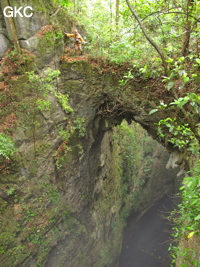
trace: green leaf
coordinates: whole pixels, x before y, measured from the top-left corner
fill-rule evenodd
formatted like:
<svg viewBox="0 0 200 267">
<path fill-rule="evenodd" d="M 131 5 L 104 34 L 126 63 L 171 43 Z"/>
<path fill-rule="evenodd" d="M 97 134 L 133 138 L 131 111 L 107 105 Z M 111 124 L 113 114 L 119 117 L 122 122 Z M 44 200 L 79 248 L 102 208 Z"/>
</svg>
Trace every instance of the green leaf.
<svg viewBox="0 0 200 267">
<path fill-rule="evenodd" d="M 200 76 L 199 75 L 195 77 L 194 78 L 196 82 L 200 82 Z"/>
<path fill-rule="evenodd" d="M 158 111 L 158 109 L 154 109 L 150 111 L 149 114 L 150 115 L 151 115 Z"/>
<path fill-rule="evenodd" d="M 167 86 L 167 90 L 170 90 L 172 87 L 173 89 L 173 87 L 175 83 L 173 82 L 169 82 Z"/>
<path fill-rule="evenodd" d="M 198 58 L 196 58 L 195 60 L 200 66 L 200 59 Z"/>
<path fill-rule="evenodd" d="M 185 83 L 189 81 L 190 80 L 189 77 L 184 77 L 184 81 Z"/>
<path fill-rule="evenodd" d="M 190 232 L 187 236 L 188 239 L 192 237 L 194 234 L 194 232 Z"/>
<path fill-rule="evenodd" d="M 183 89 L 185 85 L 185 83 L 186 82 L 182 83 L 182 85 L 178 87 L 179 90 Z"/>
<path fill-rule="evenodd" d="M 171 63 L 175 60 L 171 58 L 169 58 L 165 60 L 166 62 Z"/>
<path fill-rule="evenodd" d="M 174 126 L 172 124 L 169 128 L 169 132 L 172 132 L 174 128 Z"/>
<path fill-rule="evenodd" d="M 193 219 L 195 220 L 199 220 L 200 218 L 200 214 Z"/>
<path fill-rule="evenodd" d="M 198 76 L 196 73 L 194 74 L 192 74 L 192 76 L 193 78 Z"/>
</svg>

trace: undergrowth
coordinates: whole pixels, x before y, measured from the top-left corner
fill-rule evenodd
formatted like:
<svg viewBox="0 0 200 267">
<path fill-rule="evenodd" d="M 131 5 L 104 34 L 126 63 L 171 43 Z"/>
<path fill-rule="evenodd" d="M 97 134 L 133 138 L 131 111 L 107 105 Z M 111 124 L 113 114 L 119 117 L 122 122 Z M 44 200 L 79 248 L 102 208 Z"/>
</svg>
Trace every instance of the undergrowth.
<svg viewBox="0 0 200 267">
<path fill-rule="evenodd" d="M 184 246 L 175 246 L 171 245 L 170 249 L 172 258 L 173 258 L 171 266 L 176 262 L 178 257 L 181 257 L 182 260 L 181 267 L 198 267 L 200 264 L 196 255 L 196 251 L 186 244 L 190 238 L 192 243 L 196 242 L 195 241 L 195 236 L 200 236 L 200 160 L 193 172 L 189 173 L 192 176 L 189 176 L 184 179 L 183 186 L 180 188 L 181 192 L 182 202 L 178 206 L 177 210 L 173 211 L 172 216 L 175 225 L 173 229 L 173 236 L 176 242 L 184 244 Z"/>
</svg>

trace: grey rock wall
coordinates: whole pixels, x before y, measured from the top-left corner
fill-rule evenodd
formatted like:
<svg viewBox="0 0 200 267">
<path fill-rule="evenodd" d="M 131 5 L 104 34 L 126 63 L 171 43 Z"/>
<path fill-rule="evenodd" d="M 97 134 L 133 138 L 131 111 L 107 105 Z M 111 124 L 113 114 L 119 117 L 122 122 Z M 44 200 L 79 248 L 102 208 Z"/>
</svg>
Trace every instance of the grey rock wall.
<svg viewBox="0 0 200 267">
<path fill-rule="evenodd" d="M 29 17 L 22 17 L 18 15 L 14 18 L 13 17 L 15 24 L 16 28 L 19 42 L 20 42 L 21 47 L 25 48 L 33 53 L 36 49 L 36 43 L 38 38 L 37 37 L 33 37 L 44 25 L 48 24 L 49 19 L 49 15 L 43 3 L 35 2 L 30 3 L 30 1 L 21 1 L 11 0 L 10 3 L 12 7 L 16 7 L 18 8 L 22 6 L 25 7 L 30 5 L 33 9 L 33 16 Z M 0 14 L 0 45 L 1 43 L 0 50 L 0 56 L 2 57 L 5 53 L 11 44 L 13 42 L 10 42 L 11 36 L 10 28 L 8 22 L 8 18 L 4 17 L 2 8 L 1 7 Z M 39 7 L 44 10 L 39 11 Z"/>
<path fill-rule="evenodd" d="M 10 45 L 10 42 L 8 38 L 8 32 L 7 32 L 5 23 L 3 13 L 1 9 L 0 10 L 0 57 L 2 57 L 5 53 Z"/>
<path fill-rule="evenodd" d="M 0 45 L 1 43 L 0 48 L 0 57 L 4 57 L 3 56 L 7 50 L 9 48 L 10 44 L 9 40 L 5 37 L 5 34 L 4 36 L 1 32 L 0 35 Z"/>
</svg>

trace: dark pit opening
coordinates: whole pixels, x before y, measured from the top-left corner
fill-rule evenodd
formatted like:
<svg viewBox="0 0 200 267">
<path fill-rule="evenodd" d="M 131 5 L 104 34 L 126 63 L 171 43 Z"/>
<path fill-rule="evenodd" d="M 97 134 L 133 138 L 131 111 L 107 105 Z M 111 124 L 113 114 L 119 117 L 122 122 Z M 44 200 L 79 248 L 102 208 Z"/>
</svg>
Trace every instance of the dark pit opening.
<svg viewBox="0 0 200 267">
<path fill-rule="evenodd" d="M 171 220 L 167 218 L 172 210 L 176 208 L 178 199 L 172 195 L 167 194 L 163 198 L 159 200 L 146 212 L 142 215 L 140 219 L 136 222 L 137 214 L 131 214 L 129 217 L 126 229 L 125 229 L 123 245 L 119 261 L 119 267 L 170 267 L 171 260 L 170 253 L 168 249 L 171 242 L 173 242 L 172 233 L 173 224 Z"/>
</svg>

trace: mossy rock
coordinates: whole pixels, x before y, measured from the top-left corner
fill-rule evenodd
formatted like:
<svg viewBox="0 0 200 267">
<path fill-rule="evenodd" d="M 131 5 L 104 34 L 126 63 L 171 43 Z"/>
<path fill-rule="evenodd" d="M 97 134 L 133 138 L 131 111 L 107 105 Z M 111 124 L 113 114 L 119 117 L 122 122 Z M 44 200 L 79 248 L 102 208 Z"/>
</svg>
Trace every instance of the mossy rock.
<svg viewBox="0 0 200 267">
<path fill-rule="evenodd" d="M 82 81 L 74 80 L 69 80 L 68 82 L 67 80 L 64 86 L 64 93 L 72 93 L 76 91 L 78 91 L 82 89 L 83 85 Z"/>
<path fill-rule="evenodd" d="M 85 61 L 74 61 L 72 62 L 62 62 L 61 67 L 61 72 L 65 80 L 73 79 L 76 80 L 82 79 L 86 77 L 89 79 L 91 79 L 92 75 L 92 66 L 88 63 Z M 76 60 L 75 57 L 74 60 Z"/>
<path fill-rule="evenodd" d="M 45 65 L 49 64 L 54 57 L 60 57 L 63 51 L 63 41 L 62 32 L 60 28 L 58 27 L 53 27 L 53 28 L 43 34 L 43 35 L 38 38 L 38 42 L 35 53 L 37 57 L 37 62 L 38 67 L 43 67 L 41 66 Z"/>
</svg>

